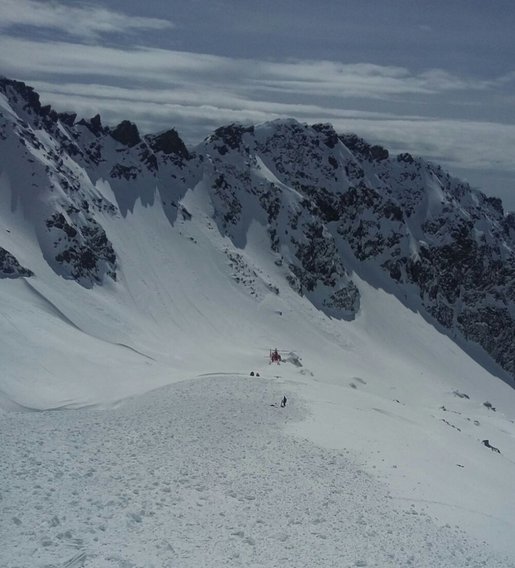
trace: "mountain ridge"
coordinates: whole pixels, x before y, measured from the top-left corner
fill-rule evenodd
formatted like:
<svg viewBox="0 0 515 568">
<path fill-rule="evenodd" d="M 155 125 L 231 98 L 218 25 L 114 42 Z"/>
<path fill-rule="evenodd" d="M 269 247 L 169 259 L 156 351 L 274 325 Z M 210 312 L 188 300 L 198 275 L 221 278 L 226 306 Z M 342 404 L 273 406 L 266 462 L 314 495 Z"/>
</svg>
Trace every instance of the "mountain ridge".
<svg viewBox="0 0 515 568">
<path fill-rule="evenodd" d="M 24 83 L 0 78 L 0 93 L 4 97 L 0 127 L 1 173 L 9 182 L 11 209 L 21 207 L 45 260 L 56 275 L 76 282 L 87 289 L 118 279 L 121 263 L 102 221 L 107 216 L 124 218 L 132 212 L 137 201 L 151 207 L 158 199 L 170 224 L 192 217 L 183 199 L 189 191 L 205 186 L 212 209 L 212 219 L 220 234 L 233 244 L 227 254 L 237 277 L 244 283 L 261 280 L 245 262 L 244 252 L 249 229 L 255 221 L 265 228 L 269 239 L 267 252 L 288 285 L 329 317 L 352 320 L 360 310 L 360 293 L 353 280 L 353 273 L 367 274 L 412 309 L 418 311 L 463 346 L 478 345 L 514 379 L 515 362 L 515 214 L 504 212 L 500 198 L 488 197 L 446 173 L 441 167 L 406 153 L 391 157 L 386 149 L 369 143 L 354 134 L 338 134 L 330 124 L 303 125 L 290 118 L 252 126 L 234 124 L 218 128 L 199 145 L 188 149 L 174 129 L 141 136 L 136 125 L 126 120 L 113 128 L 103 125 L 99 115 L 76 122 L 75 113 L 59 113 L 40 103 L 38 94 Z M 19 243 L 10 237 L 0 244 L 0 277 L 38 277 Z M 281 285 L 264 279 L 266 293 L 279 294 Z"/>
</svg>

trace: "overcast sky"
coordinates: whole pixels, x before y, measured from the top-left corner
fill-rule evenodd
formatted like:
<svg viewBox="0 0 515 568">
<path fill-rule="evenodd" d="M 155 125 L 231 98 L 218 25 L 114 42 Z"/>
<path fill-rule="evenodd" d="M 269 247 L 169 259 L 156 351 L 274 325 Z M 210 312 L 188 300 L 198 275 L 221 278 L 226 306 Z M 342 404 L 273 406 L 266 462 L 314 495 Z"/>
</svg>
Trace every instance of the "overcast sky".
<svg viewBox="0 0 515 568">
<path fill-rule="evenodd" d="M 235 121 L 259 122 L 280 117 L 293 117 L 306 122 L 331 122 L 340 132 L 355 132 L 372 142 L 384 144 L 391 152 L 409 151 L 443 164 L 448 170 L 488 193 L 501 196 L 507 209 L 515 210 L 515 2 L 508 0 L 103 0 L 88 2 L 75 0 L 0 0 L 0 74 L 28 82 L 40 92 L 44 103 L 50 103 L 58 110 L 72 110 L 87 118 L 99 112 L 108 125 L 126 118 L 135 121 L 144 133 L 175 127 L 188 143 L 196 143 L 218 126 Z"/>
</svg>

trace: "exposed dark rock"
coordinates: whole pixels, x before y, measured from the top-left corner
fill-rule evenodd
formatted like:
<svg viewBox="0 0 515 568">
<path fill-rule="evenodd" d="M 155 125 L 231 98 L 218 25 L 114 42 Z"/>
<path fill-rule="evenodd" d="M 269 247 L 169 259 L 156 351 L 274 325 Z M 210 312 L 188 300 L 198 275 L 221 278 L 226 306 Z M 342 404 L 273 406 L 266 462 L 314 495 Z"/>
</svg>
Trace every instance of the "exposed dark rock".
<svg viewBox="0 0 515 568">
<path fill-rule="evenodd" d="M 502 224 L 504 229 L 507 236 L 513 238 L 511 239 L 515 240 L 515 213 L 511 212 L 507 214 L 503 220 Z"/>
<path fill-rule="evenodd" d="M 325 123 L 312 124 L 312 128 L 319 133 L 324 135 L 324 139 L 323 141 L 326 146 L 332 149 L 336 146 L 339 140 L 338 134 L 337 134 L 332 125 Z"/>
<path fill-rule="evenodd" d="M 338 169 L 338 163 L 336 159 L 332 156 L 329 156 L 328 159 L 329 164 L 335 169 Z"/>
<path fill-rule="evenodd" d="M 61 122 L 67 126 L 72 127 L 74 124 L 78 113 L 63 112 L 62 113 L 58 113 L 58 118 Z"/>
<path fill-rule="evenodd" d="M 384 148 L 378 145 L 373 145 L 370 149 L 370 155 L 372 159 L 376 161 L 380 161 L 388 159 L 389 155 L 389 151 Z"/>
<path fill-rule="evenodd" d="M 234 124 L 219 128 L 191 154 L 174 129 L 142 140 L 135 125 L 125 120 L 112 130 L 102 127 L 100 116 L 78 122 L 95 134 L 95 138 L 75 123 L 75 114 L 57 114 L 48 106 L 41 106 L 38 93 L 23 83 L 0 78 L 0 89 L 20 114 L 13 129 L 20 152 L 35 149 L 41 159 L 41 192 L 47 191 L 49 209 L 37 221 L 37 229 L 50 244 L 45 256 L 56 271 L 85 285 L 101 282 L 105 275 L 116 276 L 116 255 L 95 215 L 97 211 L 112 213 L 122 211 L 120 203 L 141 198 L 143 204 L 151 204 L 156 186 L 172 221 L 190 219 L 179 201 L 187 189 L 206 179 L 218 229 L 239 248 L 244 248 L 249 225 L 256 220 L 265 227 L 271 251 L 291 286 L 331 317 L 339 310 L 351 318 L 359 306 L 359 293 L 346 269 L 346 263 L 378 272 L 385 287 L 449 332 L 449 336 L 477 343 L 508 372 L 515 373 L 515 213 L 505 214 L 500 200 L 472 190 L 469 185 L 451 177 L 438 166 L 406 153 L 390 158 L 387 151 L 352 134 L 337 135 L 329 124 L 304 125 L 292 120 L 273 121 L 264 128 Z M 99 196 L 68 163 L 74 160 L 93 180 L 109 177 L 115 190 L 118 209 Z M 4 274 L 30 275 L 9 252 L 0 249 Z M 114 162 L 105 149 L 111 145 L 109 134 L 122 145 Z M 68 127 L 66 134 L 54 125 L 57 118 Z M 31 168 L 36 153 L 27 153 L 27 167 Z M 246 267 L 245 278 L 254 279 L 253 269 Z M 0 135 L 4 144 L 8 117 Z M 53 137 L 56 145 L 48 145 L 47 136 Z M 412 301 L 414 289 L 420 298 Z M 46 130 L 44 138 L 37 131 Z"/>
<path fill-rule="evenodd" d="M 80 125 L 86 126 L 95 136 L 99 136 L 105 133 L 105 129 L 103 127 L 101 123 L 101 118 L 99 114 L 97 114 L 89 120 L 82 119 L 77 123 Z"/>
<path fill-rule="evenodd" d="M 224 155 L 228 150 L 223 146 L 227 146 L 235 151 L 241 146 L 244 133 L 254 133 L 254 126 L 250 126 L 246 127 L 239 124 L 232 124 L 230 125 L 216 129 L 211 138 L 212 141 L 218 141 L 222 142 L 222 145 L 217 146 L 221 154 Z"/>
<path fill-rule="evenodd" d="M 482 439 L 482 444 L 493 451 L 500 454 L 501 453 L 499 449 L 496 447 L 490 444 L 489 440 L 487 439 L 483 440 Z"/>
<path fill-rule="evenodd" d="M 112 130 L 110 131 L 111 137 L 125 146 L 132 147 L 141 142 L 141 140 L 137 126 L 133 123 L 127 120 L 125 120 L 120 123 Z"/>
<path fill-rule="evenodd" d="M 342 212 L 342 198 L 335 195 L 324 188 L 322 188 L 317 191 L 311 193 L 311 196 L 314 202 L 317 206 L 324 221 L 327 222 L 337 221 L 339 219 Z"/>
<path fill-rule="evenodd" d="M 272 223 L 277 220 L 280 211 L 281 205 L 280 193 L 273 184 L 270 190 L 260 194 L 259 199 L 262 207 L 266 211 L 269 223 Z"/>
<path fill-rule="evenodd" d="M 56 213 L 46 221 L 46 226 L 50 229 L 54 227 L 63 231 L 69 238 L 74 238 L 77 234 L 77 230 L 68 223 L 62 213 Z"/>
<path fill-rule="evenodd" d="M 503 206 L 502 201 L 500 198 L 496 197 L 486 197 L 486 202 L 490 204 L 500 215 L 504 215 L 504 210 Z"/>
<path fill-rule="evenodd" d="M 90 119 L 90 124 L 93 130 L 93 132 L 101 132 L 103 129 L 101 122 L 101 118 L 99 114 L 96 114 L 95 116 Z"/>
<path fill-rule="evenodd" d="M 336 308 L 345 312 L 351 313 L 355 313 L 359 307 L 360 297 L 359 290 L 351 280 L 347 285 L 347 286 L 331 294 L 327 300 L 324 300 L 324 305 L 330 308 Z"/>
<path fill-rule="evenodd" d="M 173 154 L 185 159 L 189 159 L 190 155 L 184 143 L 175 129 L 171 129 L 155 136 L 151 135 L 146 137 L 147 140 L 151 148 L 156 152 L 162 152 L 168 155 Z"/>
<path fill-rule="evenodd" d="M 4 249 L 5 248 L 0 247 L 0 279 L 5 278 L 11 278 L 11 279 L 23 277 L 28 277 L 33 276 L 33 272 L 30 270 L 21 266 L 17 259 L 11 253 Z"/>
<path fill-rule="evenodd" d="M 25 104 L 24 108 L 30 108 L 37 114 L 39 114 L 41 110 L 40 95 L 31 87 L 26 85 L 24 82 L 8 79 L 4 77 L 0 77 L 0 89 L 7 97 L 10 101 L 11 97 L 9 91 L 9 87 L 25 101 Z"/>
<path fill-rule="evenodd" d="M 154 172 L 158 170 L 158 162 L 156 156 L 147 146 L 141 145 L 144 146 L 139 154 L 139 158 L 143 164 L 147 167 L 148 170 Z"/>
<path fill-rule="evenodd" d="M 81 282 L 94 283 L 102 283 L 104 272 L 116 280 L 116 255 L 111 244 L 102 228 L 90 217 L 80 228 L 75 229 L 75 237 L 69 239 L 62 249 L 55 257 L 56 262 L 64 267 L 64 276 Z M 67 231 L 63 229 L 68 235 Z"/>
<path fill-rule="evenodd" d="M 349 180 L 353 182 L 358 182 L 364 178 L 365 174 L 363 169 L 356 162 L 350 162 L 345 165 L 345 173 Z"/>
<path fill-rule="evenodd" d="M 235 225 L 239 222 L 242 209 L 241 203 L 231 185 L 227 181 L 225 176 L 222 172 L 214 181 L 212 186 L 218 199 L 220 204 L 223 204 L 221 211 L 223 214 L 223 222 L 224 226 L 231 225 Z"/>
<path fill-rule="evenodd" d="M 410 163 L 410 164 L 414 162 L 414 160 L 413 156 L 409 153 L 402 153 L 397 155 L 397 161 L 400 162 Z"/>
<path fill-rule="evenodd" d="M 139 171 L 135 166 L 125 166 L 121 164 L 117 164 L 110 170 L 110 176 L 113 178 L 119 178 L 117 179 L 123 178 L 128 181 L 136 179 L 138 177 Z"/>
<path fill-rule="evenodd" d="M 378 145 L 371 145 L 361 138 L 354 134 L 343 134 L 338 136 L 345 146 L 358 157 L 370 161 L 382 161 L 388 159 L 390 153 L 386 149 Z"/>
<path fill-rule="evenodd" d="M 293 271 L 301 283 L 302 287 L 309 291 L 313 291 L 316 286 L 319 282 L 330 287 L 334 287 L 337 280 L 345 273 L 339 257 L 337 253 L 333 237 L 330 233 L 326 231 L 323 225 L 318 223 L 307 223 L 304 228 L 301 239 L 292 238 L 292 242 L 295 247 L 295 256 L 300 262 L 300 266 L 293 267 Z"/>
</svg>

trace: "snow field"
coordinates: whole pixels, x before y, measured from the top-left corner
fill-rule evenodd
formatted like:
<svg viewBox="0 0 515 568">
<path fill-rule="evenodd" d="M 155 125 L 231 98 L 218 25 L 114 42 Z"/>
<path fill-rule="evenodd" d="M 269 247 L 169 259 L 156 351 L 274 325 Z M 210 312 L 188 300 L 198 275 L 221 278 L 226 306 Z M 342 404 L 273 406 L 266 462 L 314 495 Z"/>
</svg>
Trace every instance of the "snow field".
<svg viewBox="0 0 515 568">
<path fill-rule="evenodd" d="M 423 504 L 393 502 L 387 488 L 357 465 L 354 452 L 321 448 L 304 438 L 286 433 L 286 429 L 296 428 L 307 416 L 307 408 L 294 392 L 286 391 L 289 401 L 285 410 L 278 407 L 285 388 L 277 378 L 214 375 L 177 383 L 130 400 L 110 410 L 83 409 L 75 411 L 1 412 L 0 479 L 10 479 L 9 485 L 1 484 L 0 533 L 2 542 L 1 565 L 6 568 L 95 568 L 300 567 L 374 566 L 379 567 L 506 567 L 515 565 L 494 555 L 486 544 L 469 539 L 459 528 L 436 524 Z"/>
<path fill-rule="evenodd" d="M 127 186 L 123 181 L 108 183 L 108 170 L 97 172 L 96 189 L 119 207 L 119 214 L 101 220 L 119 258 L 118 281 L 87 289 L 57 276 L 43 258 L 30 221 L 18 206 L 18 190 L 31 182 L 20 167 L 14 179 L 0 178 L 0 200 L 5 246 L 37 274 L 29 280 L 2 281 L 0 299 L 0 406 L 46 411 L 0 413 L 0 568 L 273 567 L 357 566 L 400 567 L 513 566 L 515 519 L 515 391 L 500 380 L 498 371 L 465 351 L 416 313 L 416 294 L 404 307 L 370 266 L 350 263 L 362 297 L 360 312 L 352 323 L 328 318 L 285 282 L 285 269 L 270 252 L 266 221 L 254 198 L 242 196 L 245 219 L 232 241 L 218 230 L 207 179 L 169 196 L 156 194 L 153 178 Z M 269 348 L 297 351 L 304 367 L 265 365 Z M 277 183 L 273 172 L 261 161 L 252 175 Z M 192 215 L 172 214 L 172 197 Z M 480 444 L 485 437 L 502 450 L 498 456 Z M 285 391 L 290 401 L 286 409 L 275 408 Z M 497 407 L 496 413 L 482 406 L 488 399 Z M 247 377 L 251 369 L 260 370 L 261 379 Z M 468 394 L 468 400 L 455 397 L 454 390 Z M 72 412 L 49 412 L 58 409 L 80 408 Z M 288 199 L 298 199 L 291 189 Z"/>
</svg>

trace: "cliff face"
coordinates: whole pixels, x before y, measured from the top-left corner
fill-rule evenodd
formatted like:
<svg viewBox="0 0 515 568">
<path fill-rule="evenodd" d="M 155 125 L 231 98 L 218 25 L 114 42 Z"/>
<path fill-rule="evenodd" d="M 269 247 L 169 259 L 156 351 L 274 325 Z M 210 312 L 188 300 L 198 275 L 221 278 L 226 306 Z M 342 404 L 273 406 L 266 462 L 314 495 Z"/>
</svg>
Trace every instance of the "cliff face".
<svg viewBox="0 0 515 568">
<path fill-rule="evenodd" d="M 46 261 L 56 274 L 88 288 L 118 279 L 119 259 L 102 221 L 108 216 L 126 217 L 138 201 L 150 208 L 158 199 L 170 224 L 191 215 L 181 201 L 187 192 L 205 188 L 210 199 L 213 223 L 232 245 L 227 256 L 239 281 L 250 282 L 255 276 L 242 255 L 250 226 L 256 222 L 265 227 L 268 238 L 264 252 L 282 271 L 285 286 L 290 286 L 331 317 L 353 319 L 360 308 L 360 294 L 353 277 L 372 278 L 455 337 L 476 342 L 508 372 L 515 376 L 515 216 L 505 215 L 500 200 L 488 197 L 447 174 L 440 167 L 408 154 L 392 156 L 381 146 L 371 146 L 355 135 L 338 135 L 329 124 L 305 125 L 292 120 L 280 120 L 256 126 L 232 125 L 220 128 L 194 149 L 188 149 L 174 130 L 155 135 L 141 136 L 135 124 L 125 120 L 113 129 L 103 125 L 99 116 L 77 122 L 74 114 L 60 113 L 41 105 L 37 93 L 22 83 L 0 79 L 0 175 L 7 179 L 11 192 L 11 208 L 21 208 L 25 223 L 19 232 L 27 236 L 27 226 Z M 23 242 L 9 234 L 0 246 L 0 278 L 38 278 L 38 273 L 25 262 Z M 265 283 L 266 293 L 280 294 L 280 286 Z M 110 193 L 101 191 L 102 184 L 108 184 Z"/>
</svg>

